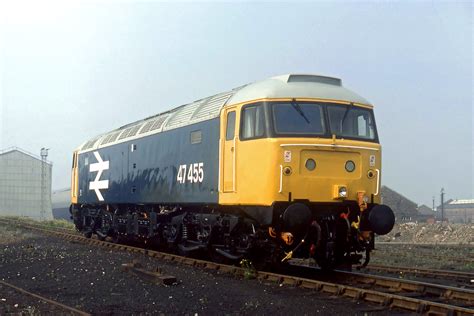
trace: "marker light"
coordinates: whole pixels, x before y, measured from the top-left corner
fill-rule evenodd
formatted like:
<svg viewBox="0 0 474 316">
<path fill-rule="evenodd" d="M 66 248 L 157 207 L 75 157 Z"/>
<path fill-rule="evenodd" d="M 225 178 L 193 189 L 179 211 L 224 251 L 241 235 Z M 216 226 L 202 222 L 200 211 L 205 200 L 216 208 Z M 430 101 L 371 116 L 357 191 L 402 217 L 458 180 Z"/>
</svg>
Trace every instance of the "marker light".
<svg viewBox="0 0 474 316">
<path fill-rule="evenodd" d="M 345 165 L 345 167 L 346 171 L 351 172 L 353 172 L 355 169 L 355 163 L 353 161 L 349 160 L 348 160 Z"/>
<path fill-rule="evenodd" d="M 312 171 L 316 168 L 316 164 L 315 160 L 314 160 L 310 158 L 306 160 L 305 167 L 308 169 L 306 170 Z"/>
</svg>

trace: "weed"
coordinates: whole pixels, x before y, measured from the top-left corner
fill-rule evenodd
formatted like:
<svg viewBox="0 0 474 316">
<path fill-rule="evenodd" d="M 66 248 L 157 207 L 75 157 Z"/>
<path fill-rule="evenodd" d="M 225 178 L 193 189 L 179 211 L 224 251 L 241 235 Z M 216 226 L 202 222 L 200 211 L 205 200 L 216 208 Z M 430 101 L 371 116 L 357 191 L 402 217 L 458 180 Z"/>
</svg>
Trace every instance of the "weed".
<svg viewBox="0 0 474 316">
<path fill-rule="evenodd" d="M 247 259 L 243 259 L 240 261 L 240 265 L 244 270 L 244 278 L 247 279 L 255 279 L 257 275 L 257 272 L 251 261 Z"/>
</svg>

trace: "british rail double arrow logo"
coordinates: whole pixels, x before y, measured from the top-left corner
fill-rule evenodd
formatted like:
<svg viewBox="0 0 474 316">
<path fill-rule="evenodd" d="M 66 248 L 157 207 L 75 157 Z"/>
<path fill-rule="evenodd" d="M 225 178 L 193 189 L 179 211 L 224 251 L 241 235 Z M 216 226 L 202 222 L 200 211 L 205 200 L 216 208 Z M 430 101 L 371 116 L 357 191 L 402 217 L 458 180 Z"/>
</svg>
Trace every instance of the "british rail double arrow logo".
<svg viewBox="0 0 474 316">
<path fill-rule="evenodd" d="M 97 172 L 97 174 L 95 180 L 89 183 L 89 190 L 94 190 L 96 194 L 99 201 L 104 201 L 104 199 L 100 191 L 100 189 L 108 189 L 109 185 L 109 180 L 100 180 L 101 177 L 104 170 L 108 170 L 109 168 L 109 161 L 103 161 L 103 160 L 98 152 L 97 151 L 93 153 L 97 161 L 97 163 L 90 164 L 90 168 L 89 172 Z"/>
</svg>

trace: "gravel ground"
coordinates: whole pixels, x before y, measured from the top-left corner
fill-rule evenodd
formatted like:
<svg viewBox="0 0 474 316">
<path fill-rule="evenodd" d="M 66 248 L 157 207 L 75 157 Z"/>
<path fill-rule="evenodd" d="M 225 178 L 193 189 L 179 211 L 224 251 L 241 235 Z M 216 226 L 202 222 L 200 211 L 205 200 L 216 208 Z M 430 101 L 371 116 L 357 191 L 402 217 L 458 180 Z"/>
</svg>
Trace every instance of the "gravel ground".
<svg viewBox="0 0 474 316">
<path fill-rule="evenodd" d="M 321 314 L 342 315 L 389 314 L 393 315 L 393 311 L 380 311 L 378 306 L 330 296 L 313 291 L 275 284 L 237 278 L 229 275 L 157 260 L 140 254 L 133 254 L 63 241 L 54 237 L 45 236 L 0 226 L 0 278 L 15 285 L 70 306 L 98 315 L 143 314 L 183 314 L 187 315 L 218 314 L 232 315 L 237 314 L 293 314 L 304 315 Z M 164 273 L 177 277 L 178 284 L 170 286 L 156 285 L 151 282 L 122 271 L 121 264 L 131 262 L 135 259 L 146 268 L 151 270 L 160 266 Z M 24 302 L 18 297 L 19 302 L 14 302 L 15 298 L 8 297 L 8 302 L 0 301 L 0 314 L 15 304 L 20 304 L 28 316 L 27 310 L 41 311 L 39 305 L 32 302 Z M 0 296 L 8 296 L 5 290 L 0 287 Z"/>
<path fill-rule="evenodd" d="M 397 223 L 391 232 L 384 236 L 378 236 L 376 240 L 376 250 L 372 252 L 372 258 L 371 263 L 391 265 L 397 265 L 424 268 L 465 271 L 474 272 L 474 224 L 459 224 L 437 223 L 432 224 L 412 222 L 406 223 Z"/>
<path fill-rule="evenodd" d="M 415 243 L 458 244 L 462 244 L 474 246 L 474 224 L 459 224 L 439 223 L 427 224 L 429 223 L 408 222 L 404 223 L 396 223 L 394 227 L 390 233 L 384 236 L 378 236 L 377 241 L 392 242 Z"/>
<path fill-rule="evenodd" d="M 25 294 L 20 293 L 15 290 L 0 284 L 0 315 L 34 315 L 53 314 L 57 315 L 59 314 L 64 315 L 68 313 L 62 309 L 54 306 Z"/>
</svg>

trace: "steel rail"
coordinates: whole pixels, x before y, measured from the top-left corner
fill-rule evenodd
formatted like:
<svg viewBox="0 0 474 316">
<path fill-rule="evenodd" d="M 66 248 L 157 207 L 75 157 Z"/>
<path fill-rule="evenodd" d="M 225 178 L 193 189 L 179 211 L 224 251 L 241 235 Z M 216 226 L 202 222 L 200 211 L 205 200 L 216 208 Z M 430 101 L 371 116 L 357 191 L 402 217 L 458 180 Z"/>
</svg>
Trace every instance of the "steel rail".
<svg viewBox="0 0 474 316">
<path fill-rule="evenodd" d="M 377 241 L 376 240 L 375 245 L 390 245 L 397 246 L 395 245 L 410 246 L 428 246 L 455 247 L 459 247 L 474 246 L 474 242 L 411 242 L 389 241 Z"/>
<path fill-rule="evenodd" d="M 406 293 L 412 295 L 412 293 L 416 293 L 420 295 L 431 297 L 442 300 L 452 300 L 457 301 L 466 306 L 474 307 L 474 291 L 472 290 L 424 282 L 381 276 L 356 272 L 341 271 L 337 270 L 336 272 L 338 276 L 343 276 L 344 280 L 347 281 L 353 280 L 358 283 L 365 284 L 372 286 L 386 288 L 392 291 L 396 291 L 400 293 Z"/>
<path fill-rule="evenodd" d="M 255 277 L 260 280 L 264 280 L 277 282 L 281 284 L 314 290 L 325 293 L 379 304 L 387 308 L 398 308 L 419 313 L 435 313 L 449 315 L 474 315 L 474 309 L 416 298 L 358 287 L 352 285 L 348 285 L 333 283 L 311 279 L 273 273 L 262 271 L 254 271 Z M 67 240 L 72 241 L 130 252 L 139 253 L 152 257 L 196 267 L 229 273 L 240 276 L 244 276 L 248 273 L 248 269 L 197 259 L 151 250 L 94 239 L 86 238 L 76 234 L 71 234 L 19 223 L 16 223 L 17 226 L 36 230 L 46 234 L 56 236 Z M 405 280 L 397 280 L 402 288 L 408 288 L 411 286 L 405 286 Z M 377 285 L 381 286 L 384 282 L 378 281 Z M 373 279 L 365 284 L 373 284 Z M 453 296 L 449 295 L 448 299 Z"/>
<path fill-rule="evenodd" d="M 0 281 L 0 285 L 10 288 L 14 290 L 23 294 L 27 295 L 45 302 L 56 307 L 60 308 L 77 315 L 84 316 L 89 316 L 92 314 L 87 313 L 66 305 L 39 295 L 26 290 L 14 285 L 1 280 Z"/>
<path fill-rule="evenodd" d="M 401 250 L 397 249 L 390 249 L 386 248 L 382 249 L 376 248 L 377 253 L 383 253 L 398 257 L 407 257 L 426 258 L 426 254 L 419 254 L 414 252 L 410 253 L 402 252 Z M 430 259 L 436 259 L 440 260 L 456 262 L 463 263 L 468 263 L 466 264 L 474 263 L 474 258 L 470 257 L 452 257 L 433 255 L 431 254 L 429 255 Z"/>
<path fill-rule="evenodd" d="M 399 266 L 389 266 L 370 264 L 359 271 L 378 271 L 398 273 L 408 274 L 412 274 L 418 276 L 424 276 L 434 278 L 452 278 L 456 280 L 466 280 L 469 282 L 474 279 L 474 273 L 462 271 L 441 270 L 433 269 L 419 268 L 415 268 Z"/>
</svg>

